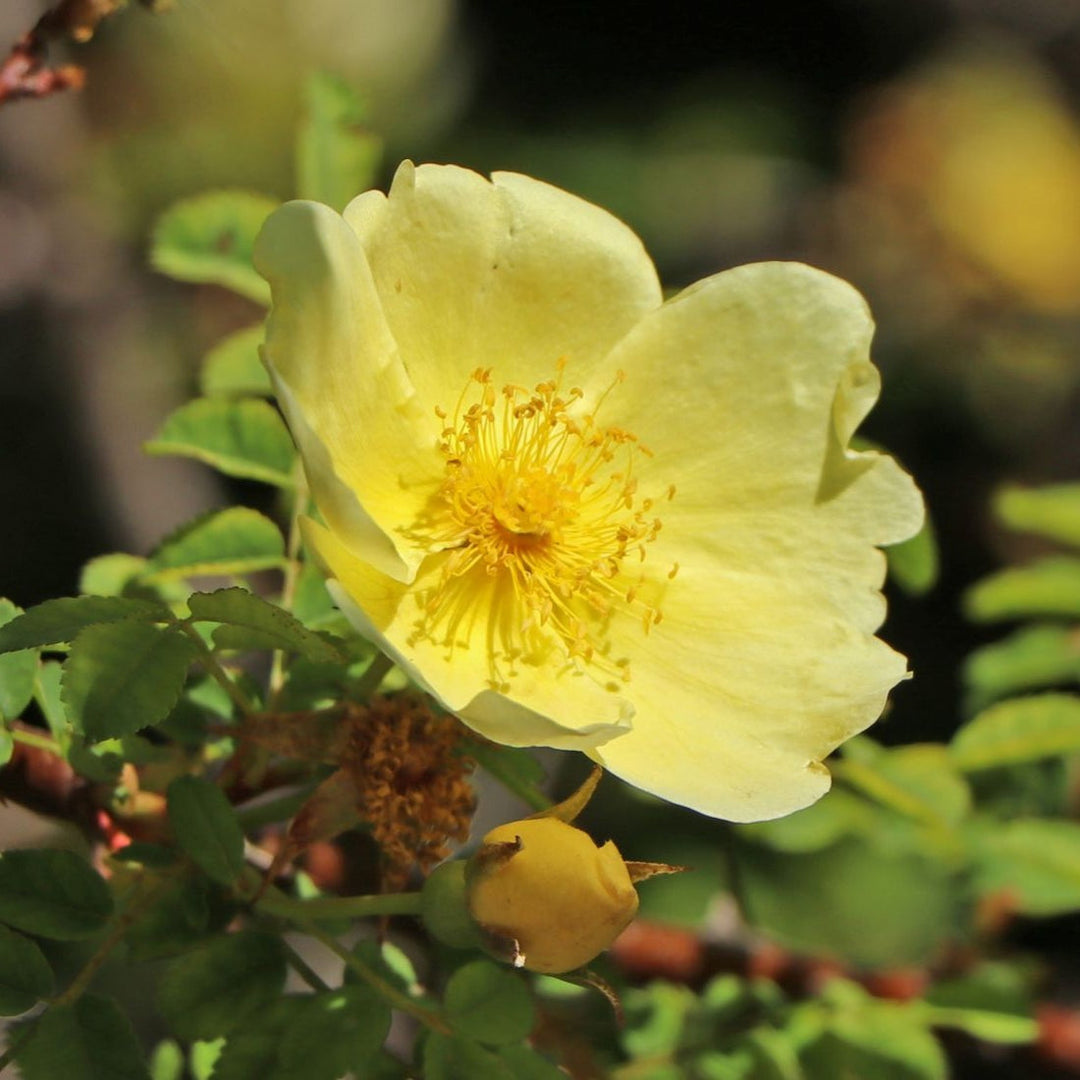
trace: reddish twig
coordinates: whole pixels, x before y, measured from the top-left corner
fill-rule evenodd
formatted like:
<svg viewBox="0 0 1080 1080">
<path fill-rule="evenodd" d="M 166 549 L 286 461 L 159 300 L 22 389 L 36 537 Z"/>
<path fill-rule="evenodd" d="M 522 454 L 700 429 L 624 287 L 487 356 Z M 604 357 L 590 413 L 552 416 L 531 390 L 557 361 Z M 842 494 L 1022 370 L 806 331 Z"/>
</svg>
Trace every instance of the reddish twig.
<svg viewBox="0 0 1080 1080">
<path fill-rule="evenodd" d="M 16 41 L 9 55 L 0 66 L 0 104 L 27 98 L 42 98 L 63 90 L 81 88 L 85 81 L 85 70 L 77 65 L 48 66 L 46 62 L 48 40 L 68 37 L 80 43 L 89 40 L 100 21 L 120 8 L 125 0 L 62 0 L 42 15 L 34 26 Z"/>
</svg>

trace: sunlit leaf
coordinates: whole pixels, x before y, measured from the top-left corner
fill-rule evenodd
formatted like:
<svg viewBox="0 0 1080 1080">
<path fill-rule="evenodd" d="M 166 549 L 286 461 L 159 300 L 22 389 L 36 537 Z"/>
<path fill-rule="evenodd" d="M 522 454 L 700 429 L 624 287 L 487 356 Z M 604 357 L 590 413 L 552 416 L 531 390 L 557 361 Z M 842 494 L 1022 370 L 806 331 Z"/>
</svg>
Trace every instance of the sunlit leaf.
<svg viewBox="0 0 1080 1080">
<path fill-rule="evenodd" d="M 281 648 L 296 652 L 315 662 L 340 662 L 345 658 L 332 644 L 306 628 L 285 610 L 244 589 L 233 587 L 209 593 L 195 593 L 188 600 L 190 614 L 195 620 L 223 623 L 214 633 L 214 642 L 222 648 Z"/>
<path fill-rule="evenodd" d="M 982 708 L 999 698 L 1020 692 L 1080 682 L 1080 628 L 1040 624 L 1023 627 L 1002 641 L 978 648 L 968 656 L 964 669 L 964 680 L 969 689 L 969 704 L 972 709 Z"/>
<path fill-rule="evenodd" d="M 80 596 L 48 600 L 32 608 L 0 627 L 0 653 L 32 648 L 49 646 L 72 641 L 86 627 L 131 619 L 152 622 L 168 619 L 169 613 L 162 605 L 147 601 L 114 597 Z"/>
<path fill-rule="evenodd" d="M 1036 534 L 1075 546 L 1080 546 L 1080 484 L 1062 484 L 1035 488 L 1007 487 L 998 492 L 994 502 L 994 510 L 999 519 L 1010 528 Z"/>
<path fill-rule="evenodd" d="M 273 392 L 269 376 L 259 357 L 259 347 L 263 340 L 265 332 L 263 325 L 259 324 L 230 334 L 216 345 L 204 358 L 200 378 L 201 391 L 206 397 L 223 396 L 253 396 L 270 397 Z"/>
<path fill-rule="evenodd" d="M 846 759 L 834 765 L 835 775 L 876 801 L 903 815 L 930 825 L 951 826 L 959 822 L 970 809 L 970 791 L 944 747 L 934 744 L 919 744 L 888 750 L 883 748 L 872 760 Z"/>
<path fill-rule="evenodd" d="M 950 757 L 958 768 L 969 771 L 1017 764 L 1054 756 L 1080 752 L 1080 697 L 1061 693 L 1047 693 L 1013 699 L 993 705 L 968 722 L 955 736 L 949 748 Z"/>
<path fill-rule="evenodd" d="M 1058 915 L 1080 909 L 1080 825 L 1070 821 L 1046 819 L 1024 819 L 1016 821 L 998 822 L 978 833 L 975 848 L 977 855 L 976 875 L 979 888 L 983 893 L 1004 893 L 1018 913 L 1036 916 Z"/>
<path fill-rule="evenodd" d="M 284 541 L 280 529 L 269 519 L 251 508 L 236 506 L 206 514 L 181 527 L 164 540 L 149 559 L 145 580 L 158 581 L 197 575 L 232 575 L 252 573 L 258 570 L 281 567 L 284 563 Z"/>
<path fill-rule="evenodd" d="M 1053 556 L 1026 566 L 1006 569 L 984 579 L 971 588 L 965 596 L 965 609 L 971 618 L 984 621 L 1031 617 L 1080 617 L 1080 558 L 1065 556 Z"/>
<path fill-rule="evenodd" d="M 169 416 L 155 438 L 144 445 L 149 454 L 194 457 L 230 476 L 255 480 L 282 487 L 291 487 L 295 481 L 291 475 L 295 456 L 292 440 L 280 416 L 270 404 L 259 399 L 197 398 L 180 407 Z"/>
<path fill-rule="evenodd" d="M 110 553 L 93 558 L 83 566 L 79 580 L 79 590 L 80 594 L 109 597 L 120 596 L 124 591 L 126 586 L 136 578 L 145 566 L 146 559 L 133 555 L 124 553 Z"/>
<path fill-rule="evenodd" d="M 0 720 L 18 718 L 33 698 L 35 679 L 38 663 L 38 655 L 36 649 L 0 653 Z M 23 610 L 5 598 L 0 598 L 0 627 L 10 624 Z"/>
<path fill-rule="evenodd" d="M 157 723 L 168 715 L 178 700 L 190 665 L 196 657 L 196 648 L 190 640 L 175 630 L 158 628 L 141 622 L 127 621 L 88 627 L 75 638 L 64 666 L 61 694 L 71 723 L 93 741 L 124 735 Z"/>
<path fill-rule="evenodd" d="M 342 79 L 321 71 L 309 77 L 305 90 L 305 113 L 298 132 L 296 164 L 299 197 L 319 201 L 341 211 L 355 195 L 373 186 L 382 151 L 382 140 L 368 128 L 368 109 L 359 94 Z"/>
<path fill-rule="evenodd" d="M 905 592 L 917 596 L 928 592 L 936 583 L 939 573 L 939 560 L 937 540 L 932 524 L 928 517 L 922 528 L 916 535 L 905 541 L 885 548 L 890 576 Z"/>
<path fill-rule="evenodd" d="M 150 255 L 151 265 L 159 271 L 181 281 L 222 285 L 260 304 L 269 305 L 269 287 L 252 267 L 252 252 L 255 238 L 265 219 L 278 205 L 277 201 L 266 196 L 244 191 L 224 190 L 204 193 L 175 203 L 158 220 L 153 231 Z"/>
<path fill-rule="evenodd" d="M 1022 1044 L 1034 1042 L 1039 1036 L 1039 1024 L 1035 1018 L 973 1009 L 924 1006 L 920 1010 L 926 1023 L 935 1027 L 944 1027 L 962 1030 L 975 1038 L 991 1042 L 1010 1044 Z"/>
</svg>

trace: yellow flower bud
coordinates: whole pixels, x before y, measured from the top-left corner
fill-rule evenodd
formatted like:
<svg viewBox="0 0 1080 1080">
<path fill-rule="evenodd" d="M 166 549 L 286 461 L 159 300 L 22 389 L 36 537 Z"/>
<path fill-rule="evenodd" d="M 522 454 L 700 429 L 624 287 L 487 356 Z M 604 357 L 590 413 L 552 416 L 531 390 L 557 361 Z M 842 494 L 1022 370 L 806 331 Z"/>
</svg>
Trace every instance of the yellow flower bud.
<svg viewBox="0 0 1080 1080">
<path fill-rule="evenodd" d="M 582 967 L 609 946 L 635 915 L 639 901 L 629 869 L 612 841 L 599 847 L 585 832 L 554 816 L 513 821 L 489 832 L 470 864 L 468 899 L 469 912 L 490 942 L 505 941 L 516 965 L 544 973 L 562 973 Z"/>
</svg>

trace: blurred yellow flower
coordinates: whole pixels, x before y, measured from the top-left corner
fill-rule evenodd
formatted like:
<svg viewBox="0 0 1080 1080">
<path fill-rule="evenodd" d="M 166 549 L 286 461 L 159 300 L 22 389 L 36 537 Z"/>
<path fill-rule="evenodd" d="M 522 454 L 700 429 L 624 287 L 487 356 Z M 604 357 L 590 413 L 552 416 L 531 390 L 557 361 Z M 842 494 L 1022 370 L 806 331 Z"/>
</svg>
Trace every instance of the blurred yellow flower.
<svg viewBox="0 0 1080 1080">
<path fill-rule="evenodd" d="M 872 99 L 852 135 L 852 169 L 858 181 L 896 201 L 899 221 L 914 239 L 921 238 L 920 214 L 938 235 L 937 256 L 958 283 L 999 303 L 1002 298 L 1040 312 L 1063 314 L 1077 311 L 1080 299 L 1080 124 L 1046 71 L 1035 60 L 999 47 L 992 50 L 967 48 L 948 53 Z"/>
<path fill-rule="evenodd" d="M 847 284 L 795 263 L 751 265 L 709 277 L 664 304 L 654 267 L 636 236 L 607 212 L 533 178 L 497 172 L 491 182 L 462 168 L 405 163 L 387 195 L 367 191 L 339 215 L 319 204 L 291 202 L 271 216 L 257 244 L 256 265 L 271 284 L 273 303 L 264 354 L 325 524 L 305 521 L 305 540 L 327 571 L 331 592 L 350 620 L 466 724 L 499 743 L 580 749 L 639 788 L 716 816 L 745 821 L 789 813 L 822 795 L 830 781 L 820 758 L 878 717 L 890 688 L 905 675 L 905 661 L 873 635 L 884 617 L 882 545 L 905 539 L 919 528 L 923 507 L 913 483 L 888 456 L 847 450 L 849 438 L 878 395 L 879 375 L 867 358 L 872 325 L 865 303 Z"/>
</svg>

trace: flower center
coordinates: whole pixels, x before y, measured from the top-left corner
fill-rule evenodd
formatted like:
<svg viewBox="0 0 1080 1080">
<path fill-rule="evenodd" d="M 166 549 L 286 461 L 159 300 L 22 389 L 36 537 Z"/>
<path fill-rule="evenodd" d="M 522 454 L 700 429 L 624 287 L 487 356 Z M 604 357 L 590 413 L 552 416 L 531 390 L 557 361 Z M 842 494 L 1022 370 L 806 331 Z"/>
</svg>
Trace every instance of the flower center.
<svg viewBox="0 0 1080 1080">
<path fill-rule="evenodd" d="M 638 598 L 645 574 L 627 570 L 628 556 L 638 569 L 661 528 L 650 498 L 638 498 L 635 468 L 640 455 L 650 453 L 629 431 L 600 425 L 596 416 L 606 394 L 587 412 L 580 388 L 562 389 L 564 363 L 559 361 L 556 378 L 529 389 L 509 384 L 496 391 L 490 368 L 474 371 L 453 413 L 435 410 L 444 424 L 438 444 L 447 468 L 426 533 L 433 547 L 446 552 L 438 581 L 423 597 L 422 634 L 440 637 L 451 648 L 467 643 L 479 602 L 492 606 L 487 645 L 493 652 L 493 668 L 545 648 L 554 633 L 569 656 L 599 663 L 627 679 L 628 661 L 610 657 L 606 631 L 617 608 L 632 609 L 646 630 L 660 619 L 660 610 Z M 503 676 L 493 674 L 493 684 L 502 684 Z"/>
</svg>

